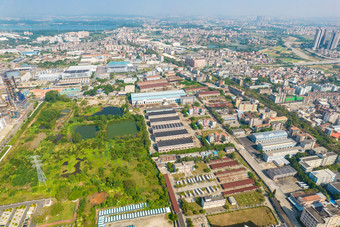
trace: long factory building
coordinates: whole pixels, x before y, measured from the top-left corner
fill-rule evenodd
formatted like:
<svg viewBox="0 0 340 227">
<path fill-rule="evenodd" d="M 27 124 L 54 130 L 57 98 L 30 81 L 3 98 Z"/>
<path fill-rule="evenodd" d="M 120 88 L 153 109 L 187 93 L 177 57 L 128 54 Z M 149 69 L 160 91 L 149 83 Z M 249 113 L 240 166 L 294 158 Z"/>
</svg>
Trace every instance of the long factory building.
<svg viewBox="0 0 340 227">
<path fill-rule="evenodd" d="M 148 117 L 149 119 L 153 119 L 161 117 L 170 117 L 177 116 L 177 114 L 175 110 L 171 109 L 171 110 L 160 111 L 148 113 Z"/>
<path fill-rule="evenodd" d="M 184 125 L 182 125 L 184 124 L 180 122 L 178 123 L 173 123 L 157 125 L 152 126 L 152 131 L 153 133 L 162 132 L 170 131 L 175 130 L 185 129 Z"/>
<path fill-rule="evenodd" d="M 162 109 L 155 108 L 157 109 L 150 109 L 146 110 L 147 115 L 152 129 L 154 139 L 157 144 L 157 148 L 159 152 L 167 152 L 172 150 L 187 149 L 192 148 L 194 145 L 193 140 L 190 135 L 181 122 L 175 110 L 167 108 Z"/>
<path fill-rule="evenodd" d="M 167 91 L 154 92 L 140 93 L 135 93 L 131 94 L 131 101 L 133 105 L 155 104 L 160 104 L 165 102 L 170 103 L 180 103 L 181 101 L 181 96 L 185 97 L 186 95 L 185 91 L 183 90 L 171 90 Z"/>
<path fill-rule="evenodd" d="M 178 139 L 188 136 L 188 131 L 185 129 L 179 129 L 181 130 L 177 130 L 161 132 L 154 133 L 155 140 L 156 142 L 165 140 Z"/>
</svg>

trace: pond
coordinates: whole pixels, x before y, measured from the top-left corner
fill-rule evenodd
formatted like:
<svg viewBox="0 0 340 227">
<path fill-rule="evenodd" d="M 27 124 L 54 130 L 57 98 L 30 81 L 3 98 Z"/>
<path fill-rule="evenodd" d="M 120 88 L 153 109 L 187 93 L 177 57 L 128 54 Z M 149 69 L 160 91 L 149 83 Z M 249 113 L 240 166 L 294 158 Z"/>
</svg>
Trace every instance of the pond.
<svg viewBox="0 0 340 227">
<path fill-rule="evenodd" d="M 114 106 L 110 107 L 104 107 L 101 111 L 97 112 L 91 116 L 104 115 L 117 115 L 122 116 L 123 112 L 122 112 L 121 108 L 117 107 L 113 107 Z"/>
<path fill-rule="evenodd" d="M 70 109 L 66 109 L 62 110 L 57 119 L 58 120 L 62 118 L 67 115 L 70 111 Z"/>
<path fill-rule="evenodd" d="M 136 134 L 138 131 L 137 126 L 135 122 L 130 120 L 126 120 L 128 121 L 119 121 L 110 123 L 107 127 L 107 138 L 109 139 L 113 139 L 117 136 L 132 135 Z"/>
<path fill-rule="evenodd" d="M 80 134 L 82 137 L 82 139 L 90 139 L 95 138 L 99 130 L 97 126 L 95 125 L 80 125 L 76 127 L 75 126 L 74 133 L 80 133 Z"/>
</svg>

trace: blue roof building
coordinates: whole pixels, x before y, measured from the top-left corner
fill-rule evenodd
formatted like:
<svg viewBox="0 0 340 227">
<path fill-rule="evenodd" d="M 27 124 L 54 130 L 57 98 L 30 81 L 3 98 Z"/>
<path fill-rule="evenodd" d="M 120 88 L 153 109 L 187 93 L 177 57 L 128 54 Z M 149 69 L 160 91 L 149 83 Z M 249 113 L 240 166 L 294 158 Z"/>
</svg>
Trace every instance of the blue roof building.
<svg viewBox="0 0 340 227">
<path fill-rule="evenodd" d="M 111 72 L 115 73 L 130 72 L 134 70 L 133 66 L 130 62 L 126 61 L 118 61 L 114 62 L 111 62 L 106 66 L 107 72 L 111 73 Z"/>
<path fill-rule="evenodd" d="M 25 51 L 21 52 L 22 55 L 31 56 L 36 55 L 39 53 L 35 51 Z"/>
<path fill-rule="evenodd" d="M 258 143 L 272 141 L 279 140 L 283 140 L 288 138 L 288 134 L 286 131 L 282 130 L 279 130 L 275 131 L 263 132 L 257 133 L 253 133 L 250 137 L 251 141 L 255 142 L 253 143 Z"/>
</svg>

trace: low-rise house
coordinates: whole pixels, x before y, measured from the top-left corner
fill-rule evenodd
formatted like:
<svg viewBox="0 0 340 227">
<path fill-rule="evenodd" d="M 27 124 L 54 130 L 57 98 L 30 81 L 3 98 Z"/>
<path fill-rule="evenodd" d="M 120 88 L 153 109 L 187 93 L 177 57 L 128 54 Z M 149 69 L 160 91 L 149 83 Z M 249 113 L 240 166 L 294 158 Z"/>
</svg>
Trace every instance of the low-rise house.
<svg viewBox="0 0 340 227">
<path fill-rule="evenodd" d="M 217 196 L 208 196 L 202 197 L 201 202 L 201 206 L 202 204 L 203 209 L 211 208 L 224 206 L 226 201 L 226 200 L 223 196 L 219 195 Z"/>
<path fill-rule="evenodd" d="M 197 123 L 200 124 L 204 127 L 216 128 L 217 127 L 217 123 L 214 119 L 210 118 L 205 118 L 198 120 Z"/>
<path fill-rule="evenodd" d="M 303 211 L 304 207 L 306 206 L 310 206 L 310 205 L 319 203 L 324 202 L 327 200 L 326 196 L 319 192 L 320 193 L 311 193 L 313 194 L 308 193 L 305 191 L 299 191 L 295 192 L 292 192 L 289 197 L 288 199 L 299 211 Z"/>
<path fill-rule="evenodd" d="M 194 171 L 194 165 L 195 165 L 194 161 L 187 161 L 189 162 L 174 163 L 173 166 L 175 171 L 181 173 L 187 173 L 192 171 L 193 169 Z"/>
<path fill-rule="evenodd" d="M 245 136 L 245 130 L 244 130 L 240 128 L 236 129 L 232 129 L 232 134 L 237 137 L 244 136 Z"/>
<path fill-rule="evenodd" d="M 229 141 L 229 137 L 226 133 L 222 132 L 216 132 L 209 134 L 207 138 L 208 138 L 209 143 L 227 143 Z"/>
<path fill-rule="evenodd" d="M 194 114 L 199 115 L 204 115 L 206 111 L 204 108 L 200 107 L 193 106 L 193 107 L 188 109 L 188 114 L 191 115 L 196 115 Z"/>
</svg>

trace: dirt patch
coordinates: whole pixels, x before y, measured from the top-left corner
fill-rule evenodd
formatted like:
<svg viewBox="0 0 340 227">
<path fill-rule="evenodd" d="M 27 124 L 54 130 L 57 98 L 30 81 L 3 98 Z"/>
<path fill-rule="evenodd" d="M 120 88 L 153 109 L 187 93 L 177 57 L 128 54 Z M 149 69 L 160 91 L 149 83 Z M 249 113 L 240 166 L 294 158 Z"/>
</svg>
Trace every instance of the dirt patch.
<svg viewBox="0 0 340 227">
<path fill-rule="evenodd" d="M 101 203 L 105 201 L 108 196 L 109 195 L 105 192 L 102 192 L 98 193 L 94 193 L 94 194 L 90 196 L 90 203 L 94 205 L 100 204 Z"/>
<path fill-rule="evenodd" d="M 40 143 L 46 136 L 46 135 L 43 131 L 42 133 L 38 133 L 35 137 L 30 143 L 29 148 L 33 150 L 39 147 Z"/>
</svg>

